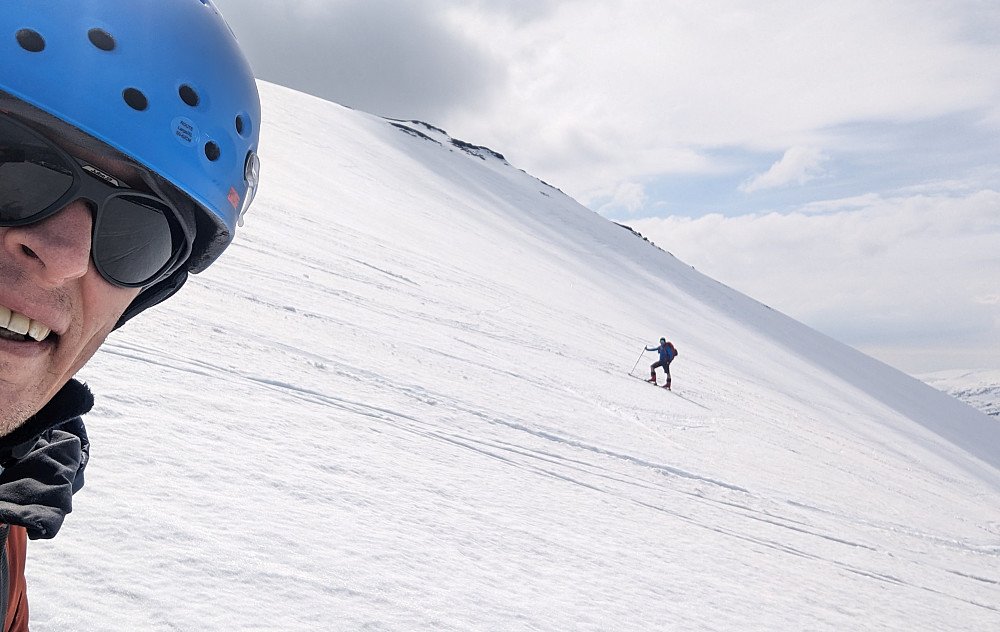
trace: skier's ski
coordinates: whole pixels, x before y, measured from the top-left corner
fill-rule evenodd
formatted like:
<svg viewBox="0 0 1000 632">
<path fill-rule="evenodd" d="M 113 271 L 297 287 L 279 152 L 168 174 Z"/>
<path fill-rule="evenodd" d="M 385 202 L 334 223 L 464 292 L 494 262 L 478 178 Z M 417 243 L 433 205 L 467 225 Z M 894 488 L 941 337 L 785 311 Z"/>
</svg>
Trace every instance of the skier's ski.
<svg viewBox="0 0 1000 632">
<path fill-rule="evenodd" d="M 669 392 L 676 396 L 707 410 L 709 409 L 702 404 L 693 400 L 688 397 L 669 388 L 663 385 L 656 384 L 647 379 L 629 372 L 628 375 L 644 382 L 658 387 L 662 390 Z"/>
<path fill-rule="evenodd" d="M 629 373 L 630 376 L 643 381 L 652 385 L 657 386 L 671 392 L 674 392 L 668 386 L 664 385 L 660 385 L 651 381 L 651 380 Z"/>
</svg>

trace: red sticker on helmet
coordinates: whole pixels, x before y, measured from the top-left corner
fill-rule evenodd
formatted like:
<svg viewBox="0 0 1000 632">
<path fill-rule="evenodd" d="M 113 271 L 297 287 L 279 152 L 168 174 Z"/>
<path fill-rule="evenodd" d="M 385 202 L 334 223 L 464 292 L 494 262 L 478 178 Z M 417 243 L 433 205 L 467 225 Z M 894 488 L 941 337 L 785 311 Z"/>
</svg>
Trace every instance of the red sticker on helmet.
<svg viewBox="0 0 1000 632">
<path fill-rule="evenodd" d="M 232 205 L 234 209 L 238 211 L 240 202 L 240 197 L 239 193 L 234 189 L 236 188 L 231 187 L 227 197 L 229 201 Z"/>
</svg>

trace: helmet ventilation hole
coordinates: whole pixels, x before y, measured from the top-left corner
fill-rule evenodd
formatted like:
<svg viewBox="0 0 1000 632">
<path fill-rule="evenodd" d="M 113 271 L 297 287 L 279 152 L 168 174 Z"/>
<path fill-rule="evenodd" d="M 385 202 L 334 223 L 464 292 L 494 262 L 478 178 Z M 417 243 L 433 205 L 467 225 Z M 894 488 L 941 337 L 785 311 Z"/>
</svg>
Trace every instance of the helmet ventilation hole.
<svg viewBox="0 0 1000 632">
<path fill-rule="evenodd" d="M 148 100 L 142 92 L 134 88 L 128 88 L 123 91 L 123 98 L 128 105 L 133 109 L 137 111 L 144 111 L 148 106 Z"/>
<path fill-rule="evenodd" d="M 184 103 L 191 107 L 196 107 L 200 102 L 200 98 L 197 92 L 190 86 L 185 84 L 180 87 L 179 92 L 180 97 Z"/>
<path fill-rule="evenodd" d="M 37 31 L 30 29 L 22 29 L 17 32 L 16 37 L 19 45 L 26 51 L 35 53 L 43 51 L 46 44 L 44 38 Z"/>
<path fill-rule="evenodd" d="M 244 130 L 244 119 L 242 115 L 238 115 L 235 120 L 235 128 L 238 134 L 242 135 Z"/>
<path fill-rule="evenodd" d="M 116 46 L 115 39 L 105 30 L 98 28 L 93 28 L 88 31 L 88 38 L 93 45 L 100 50 L 109 52 L 114 50 Z"/>
<path fill-rule="evenodd" d="M 213 162 L 219 159 L 221 155 L 221 151 L 218 145 L 214 141 L 210 141 L 205 144 L 205 154 L 208 159 Z"/>
</svg>

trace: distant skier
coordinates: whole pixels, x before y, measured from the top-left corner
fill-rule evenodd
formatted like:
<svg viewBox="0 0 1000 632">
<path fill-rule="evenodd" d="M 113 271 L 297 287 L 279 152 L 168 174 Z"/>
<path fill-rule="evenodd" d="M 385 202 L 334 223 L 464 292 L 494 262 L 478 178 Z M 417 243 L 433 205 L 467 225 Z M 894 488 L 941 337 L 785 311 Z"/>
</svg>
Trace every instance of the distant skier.
<svg viewBox="0 0 1000 632">
<path fill-rule="evenodd" d="M 651 365 L 651 377 L 648 381 L 654 384 L 657 384 L 656 368 L 661 367 L 665 370 L 666 378 L 665 388 L 670 389 L 671 385 L 670 363 L 677 355 L 677 351 L 673 344 L 664 338 L 661 338 L 658 347 L 651 348 L 647 347 L 645 351 L 657 351 L 659 354 L 659 359 Z"/>
</svg>

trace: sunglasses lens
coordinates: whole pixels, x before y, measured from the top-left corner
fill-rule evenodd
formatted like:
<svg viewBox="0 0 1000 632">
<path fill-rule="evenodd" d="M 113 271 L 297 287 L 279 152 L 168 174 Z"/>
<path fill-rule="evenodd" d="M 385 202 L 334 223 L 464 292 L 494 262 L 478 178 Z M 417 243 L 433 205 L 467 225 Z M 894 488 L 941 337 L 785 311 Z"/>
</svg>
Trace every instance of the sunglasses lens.
<svg viewBox="0 0 1000 632">
<path fill-rule="evenodd" d="M 168 207 L 152 199 L 127 195 L 121 195 L 107 200 L 101 212 L 98 226 L 94 233 L 92 250 L 95 262 L 104 275 L 125 286 L 139 286 L 147 284 L 172 260 L 175 251 L 173 235 L 169 218 L 171 212 Z"/>
<path fill-rule="evenodd" d="M 178 255 L 182 241 L 173 224 L 173 210 L 163 202 L 148 195 L 122 192 L 113 178 L 88 165 L 78 166 L 43 136 L 0 115 L 0 226 L 18 226 L 32 223 L 46 217 L 74 196 L 80 196 L 92 201 L 97 210 L 92 240 L 92 257 L 101 274 L 110 282 L 125 287 L 140 287 L 154 281 Z"/>
<path fill-rule="evenodd" d="M 30 131 L 0 118 L 0 222 L 9 224 L 21 222 L 48 208 L 70 189 L 73 183 L 72 171 L 60 156 L 45 139 Z"/>
</svg>

